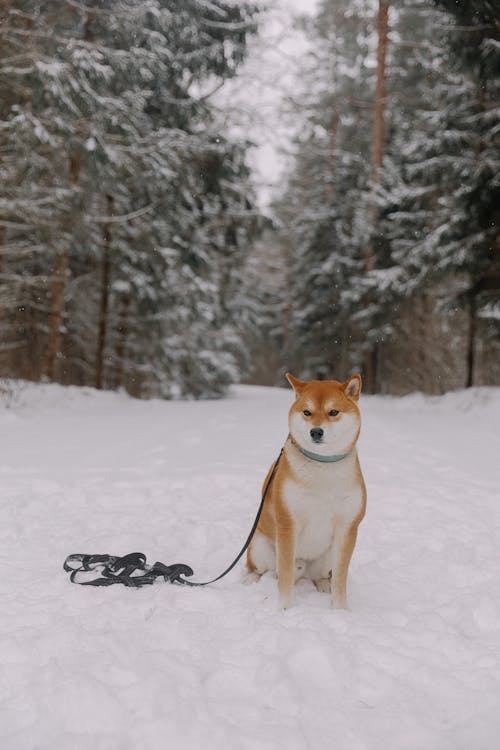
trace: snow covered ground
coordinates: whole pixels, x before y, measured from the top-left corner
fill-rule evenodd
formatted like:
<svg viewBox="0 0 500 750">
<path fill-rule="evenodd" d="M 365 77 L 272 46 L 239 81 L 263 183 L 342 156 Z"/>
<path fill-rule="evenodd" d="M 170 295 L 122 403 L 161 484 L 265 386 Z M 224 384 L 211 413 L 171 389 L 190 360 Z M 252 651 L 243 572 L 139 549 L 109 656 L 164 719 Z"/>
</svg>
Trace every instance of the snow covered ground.
<svg viewBox="0 0 500 750">
<path fill-rule="evenodd" d="M 122 395 L 51 386 L 25 386 L 14 408 L 0 407 L 0 749 L 5 750 L 323 750 L 497 750 L 500 739 L 500 389 L 479 389 L 440 397 L 362 398 L 364 422 L 360 453 L 369 491 L 368 512 L 362 524 L 350 572 L 350 611 L 330 611 L 328 596 L 301 582 L 296 607 L 283 613 L 277 609 L 276 583 L 270 576 L 251 586 L 241 585 L 242 565 L 220 582 L 202 590 L 159 584 L 139 590 L 71 586 L 61 564 L 69 552 L 146 552 L 149 561 L 192 563 L 198 581 L 217 575 L 238 551 L 256 512 L 262 478 L 285 437 L 289 390 L 237 387 L 227 400 L 191 403 L 139 402 Z"/>
</svg>

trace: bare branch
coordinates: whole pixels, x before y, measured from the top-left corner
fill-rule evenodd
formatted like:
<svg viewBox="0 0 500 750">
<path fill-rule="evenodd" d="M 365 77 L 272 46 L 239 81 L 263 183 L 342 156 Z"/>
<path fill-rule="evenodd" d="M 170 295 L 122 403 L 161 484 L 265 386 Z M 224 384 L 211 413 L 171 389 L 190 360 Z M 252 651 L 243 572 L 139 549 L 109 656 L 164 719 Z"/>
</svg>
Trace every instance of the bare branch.
<svg viewBox="0 0 500 750">
<path fill-rule="evenodd" d="M 153 211 L 155 204 L 151 204 L 147 206 L 127 214 L 103 216 L 90 216 L 90 220 L 96 223 L 123 223 Z"/>
</svg>

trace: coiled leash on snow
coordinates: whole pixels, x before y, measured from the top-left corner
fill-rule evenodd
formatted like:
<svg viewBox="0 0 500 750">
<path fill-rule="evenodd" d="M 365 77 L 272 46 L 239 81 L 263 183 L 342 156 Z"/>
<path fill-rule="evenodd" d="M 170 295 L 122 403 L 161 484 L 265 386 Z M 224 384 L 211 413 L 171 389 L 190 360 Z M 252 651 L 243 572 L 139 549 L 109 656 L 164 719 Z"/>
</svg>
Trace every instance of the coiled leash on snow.
<svg viewBox="0 0 500 750">
<path fill-rule="evenodd" d="M 190 577 L 195 573 L 190 566 L 180 563 L 166 565 L 160 562 L 156 562 L 152 565 L 146 564 L 146 556 L 142 553 L 131 553 L 122 557 L 104 554 L 70 554 L 66 559 L 63 566 L 65 571 L 70 573 L 70 581 L 76 584 L 98 586 L 107 586 L 115 584 L 122 584 L 128 587 L 138 588 L 155 582 L 156 578 L 163 578 L 165 582 L 193 587 L 209 585 L 221 579 L 233 569 L 247 549 L 257 528 L 267 495 L 283 453 L 282 448 L 264 488 L 259 508 L 251 530 L 243 547 L 233 562 L 218 576 L 210 581 L 198 582 L 188 580 L 182 576 Z M 96 572 L 99 577 L 92 577 Z"/>
</svg>

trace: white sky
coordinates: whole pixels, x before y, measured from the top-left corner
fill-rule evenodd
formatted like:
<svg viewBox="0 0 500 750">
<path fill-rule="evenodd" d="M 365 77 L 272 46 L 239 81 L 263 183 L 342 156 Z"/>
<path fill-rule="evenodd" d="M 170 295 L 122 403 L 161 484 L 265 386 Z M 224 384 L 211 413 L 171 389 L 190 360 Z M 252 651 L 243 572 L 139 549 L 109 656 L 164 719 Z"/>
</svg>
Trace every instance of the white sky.
<svg viewBox="0 0 500 750">
<path fill-rule="evenodd" d="M 286 8 L 290 8 L 292 12 L 307 13 L 313 13 L 315 8 L 317 4 L 316 0 L 281 0 L 281 4 Z"/>
<path fill-rule="evenodd" d="M 268 0 L 268 10 L 263 17 L 258 37 L 252 41 L 250 54 L 236 79 L 228 83 L 221 92 L 221 104 L 229 109 L 227 124 L 231 131 L 248 138 L 257 145 L 249 154 L 249 160 L 254 171 L 260 205 L 264 210 L 268 205 L 287 164 L 286 152 L 293 134 L 292 123 L 282 116 L 283 102 L 293 90 L 296 79 L 295 72 L 297 64 L 307 48 L 307 41 L 302 33 L 293 27 L 295 13 L 308 14 L 315 12 L 316 0 Z"/>
</svg>

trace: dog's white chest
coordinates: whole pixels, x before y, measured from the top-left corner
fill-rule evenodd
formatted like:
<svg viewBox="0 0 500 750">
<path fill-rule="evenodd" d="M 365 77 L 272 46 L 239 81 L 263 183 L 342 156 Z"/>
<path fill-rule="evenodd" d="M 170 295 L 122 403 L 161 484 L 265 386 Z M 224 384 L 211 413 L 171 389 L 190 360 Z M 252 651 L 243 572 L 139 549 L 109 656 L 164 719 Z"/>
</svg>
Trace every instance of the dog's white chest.
<svg viewBox="0 0 500 750">
<path fill-rule="evenodd" d="M 357 515 L 361 506 L 361 498 L 352 477 L 352 472 L 347 465 L 332 471 L 330 467 L 320 465 L 307 476 L 301 475 L 301 482 L 290 479 L 284 484 L 283 490 L 285 503 L 294 521 L 296 537 L 296 557 L 310 560 L 314 560 L 321 556 L 331 545 L 336 524 L 347 523 Z"/>
</svg>

